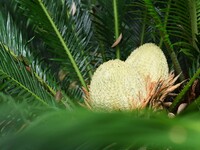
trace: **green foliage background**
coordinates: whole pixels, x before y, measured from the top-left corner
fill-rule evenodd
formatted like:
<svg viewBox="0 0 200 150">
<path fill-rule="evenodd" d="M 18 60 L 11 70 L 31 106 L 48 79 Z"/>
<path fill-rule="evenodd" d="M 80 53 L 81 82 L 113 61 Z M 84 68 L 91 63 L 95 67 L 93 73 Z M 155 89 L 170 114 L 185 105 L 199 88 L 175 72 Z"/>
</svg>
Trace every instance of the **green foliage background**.
<svg viewBox="0 0 200 150">
<path fill-rule="evenodd" d="M 179 81 L 186 80 L 185 86 L 177 91 L 177 95 L 170 110 L 174 112 L 179 104 L 187 99 L 188 94 L 194 81 L 199 81 L 200 69 L 200 2 L 195 0 L 83 0 L 0 0 L 0 7 L 0 149 L 6 150 L 41 149 L 143 149 L 198 149 L 199 145 L 198 141 L 200 129 L 199 111 L 200 101 L 199 91 L 197 91 L 193 101 L 182 114 L 174 119 L 169 119 L 166 112 L 154 112 L 150 110 L 127 112 L 114 112 L 110 113 L 90 111 L 82 108 L 78 103 L 83 102 L 82 86 L 87 89 L 94 72 L 99 65 L 111 59 L 118 59 L 125 60 L 134 49 L 147 42 L 153 42 L 161 47 L 167 58 L 170 69 L 181 75 Z M 122 33 L 122 40 L 114 49 L 112 45 Z"/>
</svg>

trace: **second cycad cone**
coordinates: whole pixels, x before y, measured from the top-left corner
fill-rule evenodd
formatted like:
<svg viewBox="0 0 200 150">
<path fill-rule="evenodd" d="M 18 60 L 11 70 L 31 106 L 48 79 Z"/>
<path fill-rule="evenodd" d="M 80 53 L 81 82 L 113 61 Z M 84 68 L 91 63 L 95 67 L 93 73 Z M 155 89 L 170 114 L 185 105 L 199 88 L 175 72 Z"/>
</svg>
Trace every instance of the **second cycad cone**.
<svg viewBox="0 0 200 150">
<path fill-rule="evenodd" d="M 137 70 L 140 75 L 140 76 L 145 78 L 150 77 L 151 81 L 154 82 L 158 81 L 159 80 L 163 80 L 167 78 L 169 74 L 169 71 L 167 61 L 165 56 L 161 49 L 156 45 L 152 43 L 147 43 L 143 45 L 134 50 L 130 55 L 125 62 L 133 67 L 132 68 L 132 69 Z"/>
</svg>

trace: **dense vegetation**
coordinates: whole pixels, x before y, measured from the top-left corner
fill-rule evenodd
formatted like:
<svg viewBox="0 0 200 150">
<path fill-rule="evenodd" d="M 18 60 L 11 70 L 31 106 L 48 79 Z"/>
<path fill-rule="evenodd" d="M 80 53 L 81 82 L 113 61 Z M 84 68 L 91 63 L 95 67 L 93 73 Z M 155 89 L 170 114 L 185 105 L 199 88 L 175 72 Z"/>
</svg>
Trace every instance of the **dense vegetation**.
<svg viewBox="0 0 200 150">
<path fill-rule="evenodd" d="M 0 7 L 0 149 L 4 150 L 43 149 L 197 149 L 200 145 L 199 141 L 200 129 L 199 109 L 200 103 L 200 7 L 200 0 L 82 0 L 0 0 Z M 175 92 L 176 96 L 167 97 L 172 103 L 168 110 L 153 112 L 149 110 L 144 110 L 129 112 L 116 112 L 108 113 L 91 111 L 81 106 L 84 100 L 82 87 L 87 90 L 94 72 L 99 65 L 111 59 L 118 59 L 125 60 L 134 49 L 143 44 L 149 42 L 156 43 L 163 51 L 167 59 L 170 70 L 174 70 L 176 75 L 180 75 L 178 82 L 185 81 Z M 169 111 L 175 114 L 181 103 L 186 103 L 188 107 L 173 119 L 168 119 L 167 112 Z"/>
</svg>

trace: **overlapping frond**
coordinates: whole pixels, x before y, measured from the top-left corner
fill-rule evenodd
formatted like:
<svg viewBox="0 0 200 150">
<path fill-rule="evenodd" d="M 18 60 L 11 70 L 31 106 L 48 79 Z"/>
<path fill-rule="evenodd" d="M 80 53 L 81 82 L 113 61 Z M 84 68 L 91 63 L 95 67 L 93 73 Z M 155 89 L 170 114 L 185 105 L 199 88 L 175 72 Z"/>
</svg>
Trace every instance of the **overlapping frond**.
<svg viewBox="0 0 200 150">
<path fill-rule="evenodd" d="M 169 120 L 166 115 L 159 112 L 151 112 L 144 110 L 134 110 L 130 112 L 97 113 L 86 110 L 82 111 L 79 106 L 77 110 L 68 112 L 74 108 L 70 102 L 74 100 L 81 101 L 82 92 L 80 86 L 87 92 L 87 86 L 94 71 L 100 63 L 116 58 L 125 59 L 135 47 L 147 42 L 153 42 L 159 45 L 163 50 L 173 60 L 168 63 L 180 72 L 179 61 L 186 72 L 191 68 L 191 78 L 182 91 L 178 94 L 179 88 L 174 95 L 178 95 L 169 109 L 175 112 L 180 102 L 189 102 L 186 111 L 199 110 L 200 102 L 199 91 L 194 93 L 200 86 L 192 91 L 195 95 L 191 101 L 195 101 L 190 105 L 190 101 L 186 99 L 194 82 L 199 83 L 200 33 L 200 0 L 164 0 L 111 0 L 96 0 L 92 1 L 70 0 L 11 0 L 16 5 L 10 5 L 9 1 L 0 1 L 0 124 L 0 149 L 78 149 L 194 149 L 199 148 L 199 126 L 200 122 L 197 115 L 192 119 L 186 117 L 182 119 L 177 117 Z M 180 84 L 170 87 L 175 81 L 171 77 L 167 80 L 155 85 L 148 83 L 153 90 L 152 103 L 148 104 L 154 106 L 155 101 L 161 101 L 169 95 L 169 104 L 174 99 L 168 93 Z M 20 14 L 14 11 L 18 8 L 28 17 L 23 20 L 14 17 Z M 31 25 L 31 32 L 24 36 L 30 29 L 27 24 Z M 83 3 L 91 4 L 91 6 L 83 6 Z M 9 4 L 9 10 L 5 9 Z M 24 28 L 23 32 L 19 31 Z M 6 6 L 1 5 L 1 2 Z"/>
<path fill-rule="evenodd" d="M 133 46 L 136 48 L 141 45 L 145 43 L 152 42 L 159 44 L 160 42 L 160 37 L 156 30 L 155 26 L 153 25 L 154 21 L 152 20 L 152 16 L 149 14 L 144 2 L 142 1 L 134 1 L 128 4 L 127 5 L 128 9 L 126 10 L 127 12 L 125 16 L 126 17 L 125 22 L 128 27 L 129 32 L 131 40 L 130 39 L 130 44 L 132 47 L 129 48 L 133 49 Z"/>
<path fill-rule="evenodd" d="M 198 33 L 198 20 L 197 22 L 198 16 L 198 8 L 196 4 L 196 2 L 199 3 L 196 0 L 192 1 L 186 1 L 180 0 L 182 1 L 172 1 L 170 7 L 169 12 L 169 16 L 167 21 L 167 25 L 166 29 L 168 30 L 169 36 L 171 36 L 172 39 L 178 39 L 172 43 L 174 44 L 172 45 L 177 45 L 180 47 L 182 47 L 181 52 L 182 52 L 189 57 L 194 58 L 196 54 L 199 49 L 196 44 L 196 40 L 197 40 L 196 36 Z"/>
<path fill-rule="evenodd" d="M 53 104 L 53 97 L 55 94 L 55 83 L 48 77 L 48 73 L 45 74 L 44 70 L 39 69 L 40 65 L 36 59 L 29 64 L 28 60 L 32 61 L 31 60 L 32 56 L 23 39 L 21 34 L 11 19 L 9 14 L 5 15 L 4 16 L 1 12 L 0 17 L 0 27 L 1 25 L 0 31 L 1 35 L 0 36 L 0 75 L 1 91 L 15 97 L 20 97 L 31 98 L 27 101 L 32 102 L 37 101 L 35 102 L 40 102 L 46 105 Z M 47 77 L 49 82 L 46 82 Z"/>
<path fill-rule="evenodd" d="M 90 77 L 91 73 L 90 62 L 90 50 L 88 47 L 88 43 L 91 36 L 90 23 L 91 23 L 88 16 L 88 12 L 83 12 L 80 8 L 80 4 L 75 1 L 67 1 L 63 3 L 60 1 L 43 1 L 39 0 L 33 1 L 19 0 L 21 7 L 24 11 L 31 19 L 37 26 L 37 30 L 36 30 L 50 48 L 51 53 L 53 53 L 55 57 L 51 58 L 58 61 L 68 72 L 71 78 L 76 78 L 82 86 L 86 87 L 86 82 Z M 73 5 L 76 10 L 73 15 L 71 9 Z"/>
<path fill-rule="evenodd" d="M 200 33 L 200 1 L 196 0 L 196 11 L 197 19 L 198 33 Z"/>
<path fill-rule="evenodd" d="M 184 64 L 186 60 L 189 65 L 193 64 L 189 62 L 191 62 L 195 59 L 196 59 L 200 52 L 199 53 L 199 48 L 196 42 L 199 39 L 196 37 L 199 33 L 199 20 L 199 2 L 195 0 L 189 1 L 180 0 L 180 1 L 173 0 L 163 1 L 157 0 L 153 2 L 152 2 L 148 0 L 144 0 L 146 4 L 146 6 L 149 10 L 149 12 L 153 17 L 155 21 L 155 24 L 160 33 L 160 37 L 164 39 L 164 43 L 166 47 L 168 50 L 169 55 L 171 55 L 171 58 L 177 72 L 181 71 L 180 66 L 177 65 L 177 61 L 174 61 L 175 56 L 172 56 L 175 51 L 177 58 L 180 53 L 180 59 L 182 59 L 181 63 L 181 67 L 185 68 L 184 67 Z"/>
<path fill-rule="evenodd" d="M 167 24 L 170 10 L 171 0 L 166 2 L 156 1 L 152 2 L 151 0 L 144 0 L 146 6 L 150 15 L 152 16 L 155 23 L 154 24 L 158 30 L 158 31 L 160 35 L 161 42 L 163 41 L 167 50 L 168 54 L 170 57 L 174 66 L 174 69 L 177 74 L 182 74 L 180 75 L 180 79 L 182 82 L 185 78 L 183 74 L 180 73 L 182 73 L 182 69 L 179 62 L 177 58 L 177 54 L 176 54 L 173 46 L 172 39 L 170 39 L 168 31 L 166 29 Z M 160 4 L 158 8 L 157 6 L 156 3 Z M 163 5 L 165 6 L 164 9 L 162 9 Z M 164 18 L 162 13 L 164 13 Z M 165 9 L 165 13 L 164 11 Z"/>
<path fill-rule="evenodd" d="M 133 37 L 134 33 L 129 30 L 131 20 L 129 20 L 131 17 L 128 18 L 127 13 L 128 8 L 128 4 L 130 4 L 129 0 L 124 1 L 120 0 L 116 1 L 98 1 L 96 5 L 93 8 L 91 13 L 92 17 L 93 24 L 95 36 L 99 46 L 97 53 L 102 57 L 102 61 L 107 61 L 110 59 L 120 58 L 121 59 L 125 59 L 132 49 L 134 47 L 130 45 L 130 44 L 132 40 L 131 37 Z M 117 44 L 118 45 L 113 46 L 113 44 L 118 40 L 119 40 Z M 122 36 L 122 38 L 121 39 L 118 37 Z"/>
<path fill-rule="evenodd" d="M 7 94 L 11 95 L 15 97 L 20 97 L 20 96 L 24 97 L 29 98 L 28 101 L 32 101 L 36 100 L 46 105 L 50 105 L 47 103 L 51 103 L 52 97 L 42 86 L 34 76 L 33 72 L 28 70 L 26 66 L 25 66 L 19 61 L 14 59 L 6 49 L 5 46 L 1 43 L 0 48 L 0 56 L 1 60 L 0 67 L 0 75 L 1 91 L 2 91 Z"/>
</svg>

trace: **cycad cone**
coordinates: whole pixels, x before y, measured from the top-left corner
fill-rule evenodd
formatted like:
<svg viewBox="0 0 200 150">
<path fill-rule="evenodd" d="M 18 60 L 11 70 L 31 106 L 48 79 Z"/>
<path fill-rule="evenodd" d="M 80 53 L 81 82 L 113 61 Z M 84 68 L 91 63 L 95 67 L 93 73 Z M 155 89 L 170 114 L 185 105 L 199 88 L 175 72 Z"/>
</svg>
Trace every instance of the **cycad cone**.
<svg viewBox="0 0 200 150">
<path fill-rule="evenodd" d="M 136 108 L 140 105 L 140 101 L 141 102 L 139 97 L 141 97 L 145 96 L 143 91 L 145 90 L 144 82 L 142 78 L 140 78 L 138 73 L 128 65 L 124 62 L 119 60 L 111 60 L 109 61 L 104 63 L 99 67 L 97 69 L 93 76 L 90 86 L 90 103 L 92 107 L 96 109 L 113 110 L 128 110 Z"/>
<path fill-rule="evenodd" d="M 159 80 L 163 80 L 167 78 L 169 73 L 169 70 L 166 58 L 163 53 L 161 49 L 156 45 L 152 43 L 146 43 L 133 51 L 130 56 L 129 56 L 125 62 L 130 65 L 131 65 L 133 70 L 137 70 L 141 77 L 146 78 L 149 76 L 152 82 L 155 82 Z"/>
<path fill-rule="evenodd" d="M 147 82 L 150 78 L 150 83 L 153 82 L 157 83 L 160 80 L 164 80 L 168 78 L 169 71 L 167 61 L 162 51 L 159 47 L 152 43 L 148 43 L 141 46 L 132 52 L 125 62 L 118 60 L 112 60 L 102 64 L 96 71 L 93 76 L 90 86 L 90 90 L 89 94 L 90 104 L 93 108 L 97 109 L 116 110 L 130 110 L 138 108 L 141 108 L 146 101 L 148 96 L 149 96 Z"/>
</svg>

